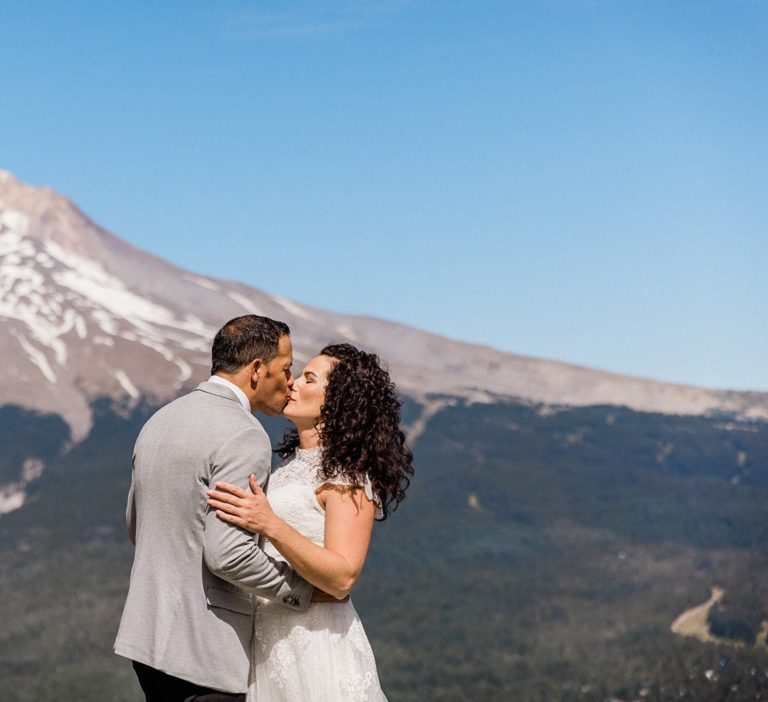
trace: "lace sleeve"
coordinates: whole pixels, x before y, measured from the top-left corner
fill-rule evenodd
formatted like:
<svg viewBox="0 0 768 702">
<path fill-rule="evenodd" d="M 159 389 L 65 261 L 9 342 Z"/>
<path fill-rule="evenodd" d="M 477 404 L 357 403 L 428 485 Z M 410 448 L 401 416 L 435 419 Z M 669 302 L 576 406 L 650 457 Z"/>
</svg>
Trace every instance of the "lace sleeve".
<svg viewBox="0 0 768 702">
<path fill-rule="evenodd" d="M 366 477 L 363 482 L 362 487 L 367 498 L 374 503 L 375 509 L 375 518 L 380 519 L 383 515 L 380 498 L 374 492 L 370 478 Z M 318 488 L 324 485 L 335 485 L 345 487 L 349 487 L 353 486 L 352 480 L 344 476 L 337 476 L 329 479 L 318 478 Z"/>
</svg>

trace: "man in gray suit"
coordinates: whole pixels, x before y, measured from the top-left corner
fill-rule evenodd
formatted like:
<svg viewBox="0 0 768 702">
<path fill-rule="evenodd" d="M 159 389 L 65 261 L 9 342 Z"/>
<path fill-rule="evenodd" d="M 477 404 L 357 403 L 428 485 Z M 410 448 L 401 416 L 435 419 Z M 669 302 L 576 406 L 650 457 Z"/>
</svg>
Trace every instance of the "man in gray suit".
<svg viewBox="0 0 768 702">
<path fill-rule="evenodd" d="M 308 608 L 314 589 L 285 564 L 269 559 L 252 535 L 219 519 L 207 506 L 206 490 L 218 481 L 246 486 L 252 472 L 265 487 L 271 466 L 271 445 L 266 433 L 251 413 L 280 414 L 293 386 L 291 341 L 287 324 L 251 314 L 229 321 L 217 334 L 213 344 L 212 377 L 190 393 L 161 408 L 144 426 L 134 448 L 132 480 L 126 513 L 130 537 L 136 546 L 129 590 L 115 646 L 115 652 L 132 660 L 148 702 L 181 702 L 195 700 L 242 700 L 247 684 L 255 595 L 263 596 L 299 611 Z"/>
</svg>

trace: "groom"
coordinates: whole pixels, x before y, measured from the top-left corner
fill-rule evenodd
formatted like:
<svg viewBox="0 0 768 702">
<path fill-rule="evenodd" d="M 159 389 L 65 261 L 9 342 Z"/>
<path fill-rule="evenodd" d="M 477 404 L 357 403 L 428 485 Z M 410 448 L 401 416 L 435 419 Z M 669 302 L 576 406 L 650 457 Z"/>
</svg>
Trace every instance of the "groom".
<svg viewBox="0 0 768 702">
<path fill-rule="evenodd" d="M 174 702 L 243 700 L 247 684 L 255 594 L 303 611 L 309 606 L 314 589 L 287 565 L 268 558 L 252 535 L 220 520 L 207 506 L 206 490 L 218 481 L 246 486 L 251 472 L 264 487 L 270 472 L 271 448 L 266 432 L 251 413 L 280 414 L 292 389 L 292 346 L 286 324 L 252 314 L 229 321 L 216 335 L 212 351 L 212 376 L 193 391 L 160 409 L 144 426 L 134 448 L 132 480 L 126 514 L 130 536 L 136 547 L 129 589 L 114 651 L 132 660 L 147 702 Z"/>
</svg>

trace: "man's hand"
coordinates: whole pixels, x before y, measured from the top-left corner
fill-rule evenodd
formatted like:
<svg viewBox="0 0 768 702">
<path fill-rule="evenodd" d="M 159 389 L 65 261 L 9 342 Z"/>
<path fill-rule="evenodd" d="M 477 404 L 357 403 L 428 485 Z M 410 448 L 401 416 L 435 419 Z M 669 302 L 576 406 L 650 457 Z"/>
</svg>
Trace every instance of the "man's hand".
<svg viewBox="0 0 768 702">
<path fill-rule="evenodd" d="M 319 589 L 315 587 L 311 600 L 312 602 L 335 603 L 343 603 L 349 601 L 349 595 L 340 600 L 324 591 Z"/>
</svg>

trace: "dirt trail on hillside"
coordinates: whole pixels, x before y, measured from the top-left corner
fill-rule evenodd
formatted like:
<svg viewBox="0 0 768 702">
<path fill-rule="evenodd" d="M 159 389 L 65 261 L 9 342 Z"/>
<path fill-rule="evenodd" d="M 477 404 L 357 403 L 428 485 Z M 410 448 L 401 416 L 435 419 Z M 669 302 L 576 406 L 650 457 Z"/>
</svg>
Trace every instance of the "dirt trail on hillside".
<svg viewBox="0 0 768 702">
<path fill-rule="evenodd" d="M 416 440 L 423 432 L 429 420 L 444 408 L 454 404 L 453 400 L 440 399 L 425 403 L 422 411 L 418 418 L 414 421 L 406 431 L 407 441 L 412 447 Z"/>
<path fill-rule="evenodd" d="M 707 602 L 687 610 L 677 617 L 671 625 L 672 632 L 681 636 L 692 636 L 704 642 L 709 642 L 741 647 L 745 645 L 743 641 L 722 638 L 715 636 L 710 633 L 708 622 L 708 616 L 710 609 L 720 601 L 725 593 L 725 589 L 714 586 L 711 591 L 711 596 Z M 756 647 L 768 646 L 768 620 L 762 620 L 760 630 L 756 636 L 755 643 Z"/>
<path fill-rule="evenodd" d="M 768 646 L 768 620 L 761 621 L 761 629 L 756 638 L 755 646 Z"/>
<path fill-rule="evenodd" d="M 711 608 L 722 599 L 725 591 L 719 587 L 713 587 L 711 596 L 705 603 L 689 609 L 678 616 L 671 625 L 671 629 L 673 633 L 683 636 L 693 636 L 702 641 L 709 642 L 719 642 L 718 638 L 711 635 L 709 631 L 708 620 L 708 615 Z"/>
</svg>

